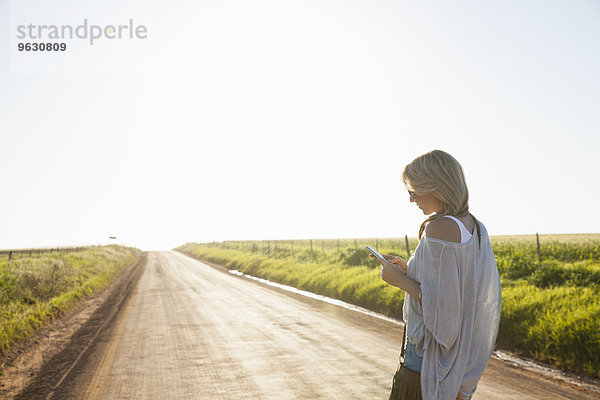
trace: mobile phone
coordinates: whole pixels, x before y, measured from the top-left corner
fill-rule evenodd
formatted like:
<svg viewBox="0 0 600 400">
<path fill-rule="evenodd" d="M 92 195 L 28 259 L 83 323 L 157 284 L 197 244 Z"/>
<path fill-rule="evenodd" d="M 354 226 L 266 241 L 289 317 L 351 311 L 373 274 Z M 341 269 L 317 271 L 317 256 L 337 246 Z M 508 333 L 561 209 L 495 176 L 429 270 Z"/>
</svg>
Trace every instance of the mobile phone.
<svg viewBox="0 0 600 400">
<path fill-rule="evenodd" d="M 383 262 L 384 261 L 389 262 L 388 260 L 384 258 L 384 256 L 372 247 L 368 245 L 364 247 L 366 248 L 365 249 L 375 256 L 377 259 Z"/>
</svg>

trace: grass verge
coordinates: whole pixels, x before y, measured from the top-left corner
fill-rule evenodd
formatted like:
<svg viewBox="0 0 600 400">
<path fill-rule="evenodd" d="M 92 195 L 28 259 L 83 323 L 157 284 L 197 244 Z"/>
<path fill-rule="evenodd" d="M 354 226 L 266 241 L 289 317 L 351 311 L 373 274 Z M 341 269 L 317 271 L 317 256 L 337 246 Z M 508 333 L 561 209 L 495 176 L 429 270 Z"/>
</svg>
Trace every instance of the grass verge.
<svg viewBox="0 0 600 400">
<path fill-rule="evenodd" d="M 30 337 L 41 327 L 56 317 L 67 311 L 82 299 L 90 296 L 95 292 L 107 287 L 123 268 L 134 262 L 140 251 L 133 248 L 112 245 L 110 246 L 95 247 L 82 251 L 68 253 L 46 254 L 36 257 L 22 257 L 11 261 L 6 260 L 0 263 L 0 355 L 7 355 L 13 345 Z"/>
</svg>

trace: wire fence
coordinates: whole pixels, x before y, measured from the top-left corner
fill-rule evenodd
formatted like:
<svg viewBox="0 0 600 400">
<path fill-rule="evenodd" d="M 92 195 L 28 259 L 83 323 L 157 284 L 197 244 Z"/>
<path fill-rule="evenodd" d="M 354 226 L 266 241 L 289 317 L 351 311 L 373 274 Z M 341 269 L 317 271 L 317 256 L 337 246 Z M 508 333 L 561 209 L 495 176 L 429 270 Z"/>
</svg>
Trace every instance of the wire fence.
<svg viewBox="0 0 600 400">
<path fill-rule="evenodd" d="M 5 259 L 9 261 L 17 258 L 30 257 L 34 257 L 39 256 L 44 254 L 61 253 L 66 253 L 83 251 L 91 248 L 95 246 L 79 246 L 77 247 L 66 247 L 44 248 L 21 249 L 7 250 L 0 250 L 0 259 Z"/>
<path fill-rule="evenodd" d="M 327 239 L 275 240 L 263 240 L 229 241 L 206 243 L 204 245 L 230 249 L 235 249 L 261 253 L 270 258 L 301 251 L 317 256 L 334 253 L 355 252 L 364 250 L 365 245 L 373 246 L 379 251 L 410 258 L 418 243 L 418 239 L 404 235 L 404 237 L 394 238 Z M 600 254 L 600 234 L 542 235 L 537 233 L 532 235 L 494 236 L 490 237 L 494 252 L 509 256 L 520 257 L 524 250 L 540 263 L 545 259 L 562 259 L 566 261 L 574 261 L 588 259 L 597 260 Z"/>
</svg>

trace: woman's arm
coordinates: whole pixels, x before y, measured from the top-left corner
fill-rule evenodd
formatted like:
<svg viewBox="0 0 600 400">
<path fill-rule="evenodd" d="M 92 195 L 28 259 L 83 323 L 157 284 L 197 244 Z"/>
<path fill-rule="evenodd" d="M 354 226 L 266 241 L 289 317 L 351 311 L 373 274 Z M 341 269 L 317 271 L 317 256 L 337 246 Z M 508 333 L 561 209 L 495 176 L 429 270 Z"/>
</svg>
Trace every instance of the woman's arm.
<svg viewBox="0 0 600 400">
<path fill-rule="evenodd" d="M 405 291 L 420 302 L 421 296 L 421 291 L 420 284 L 407 276 L 402 270 L 400 265 L 397 265 L 391 262 L 382 263 L 381 274 L 381 278 L 386 282 Z M 403 260 L 405 264 L 407 262 Z"/>
</svg>

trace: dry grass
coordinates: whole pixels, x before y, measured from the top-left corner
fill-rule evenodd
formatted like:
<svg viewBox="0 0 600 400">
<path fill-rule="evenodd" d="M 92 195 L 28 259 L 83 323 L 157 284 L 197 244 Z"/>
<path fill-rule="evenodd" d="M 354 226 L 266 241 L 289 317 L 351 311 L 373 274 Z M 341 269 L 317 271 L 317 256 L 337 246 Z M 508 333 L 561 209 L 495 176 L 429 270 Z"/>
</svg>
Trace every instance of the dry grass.
<svg viewBox="0 0 600 400">
<path fill-rule="evenodd" d="M 52 253 L 29 257 L 21 257 L 0 262 L 0 354 L 6 354 L 12 345 L 30 336 L 38 329 L 53 318 L 66 311 L 81 299 L 107 286 L 122 268 L 132 263 L 137 256 L 140 250 L 118 246 L 104 246 L 71 253 Z"/>
</svg>

